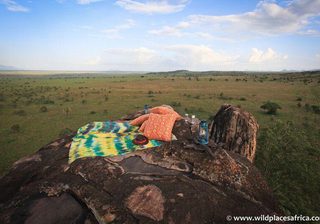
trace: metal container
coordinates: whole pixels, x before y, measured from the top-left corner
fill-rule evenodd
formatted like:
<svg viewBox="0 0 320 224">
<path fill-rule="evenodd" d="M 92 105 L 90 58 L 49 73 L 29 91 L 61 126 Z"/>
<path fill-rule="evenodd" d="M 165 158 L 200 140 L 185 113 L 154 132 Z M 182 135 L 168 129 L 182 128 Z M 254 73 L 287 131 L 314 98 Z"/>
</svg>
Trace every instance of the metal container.
<svg viewBox="0 0 320 224">
<path fill-rule="evenodd" d="M 208 144 L 208 125 L 207 121 L 203 120 L 201 120 L 199 124 L 198 133 L 198 139 L 200 144 Z"/>
<path fill-rule="evenodd" d="M 149 112 L 149 106 L 148 105 L 144 105 L 144 114 L 148 114 Z"/>
</svg>

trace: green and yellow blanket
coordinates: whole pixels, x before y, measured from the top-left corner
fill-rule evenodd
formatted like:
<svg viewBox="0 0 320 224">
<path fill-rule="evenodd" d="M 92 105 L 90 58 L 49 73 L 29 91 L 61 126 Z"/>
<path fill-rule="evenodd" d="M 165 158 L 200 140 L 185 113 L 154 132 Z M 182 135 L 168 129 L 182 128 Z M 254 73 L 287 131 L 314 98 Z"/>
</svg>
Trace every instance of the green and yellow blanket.
<svg viewBox="0 0 320 224">
<path fill-rule="evenodd" d="M 132 141 L 137 135 L 142 133 L 138 131 L 139 127 L 130 125 L 129 122 L 124 122 L 107 121 L 103 122 L 93 122 L 86 125 L 82 127 L 78 130 L 76 135 L 73 139 L 70 149 L 69 154 L 69 164 L 79 158 L 87 157 L 108 156 L 112 156 L 121 155 L 138 150 L 154 147 L 160 146 L 162 142 L 155 140 L 149 140 L 149 143 L 145 145 L 135 145 Z"/>
</svg>

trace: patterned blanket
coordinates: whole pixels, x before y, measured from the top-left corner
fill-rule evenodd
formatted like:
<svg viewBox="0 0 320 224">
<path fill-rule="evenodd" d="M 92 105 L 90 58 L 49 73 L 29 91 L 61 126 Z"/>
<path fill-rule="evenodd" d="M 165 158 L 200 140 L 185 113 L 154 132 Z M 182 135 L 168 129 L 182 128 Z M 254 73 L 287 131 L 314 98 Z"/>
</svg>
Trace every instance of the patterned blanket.
<svg viewBox="0 0 320 224">
<path fill-rule="evenodd" d="M 112 156 L 121 155 L 138 150 L 142 150 L 142 149 L 160 146 L 162 142 L 155 140 L 149 140 L 149 143 L 145 145 L 135 145 L 132 141 L 137 135 L 142 133 L 138 131 L 139 127 L 133 126 L 128 123 L 130 122 L 123 122 L 108 121 L 104 122 L 93 122 L 86 125 L 80 128 L 74 138 L 70 148 L 69 155 L 69 164 L 79 158 L 87 157 L 106 156 Z"/>
</svg>

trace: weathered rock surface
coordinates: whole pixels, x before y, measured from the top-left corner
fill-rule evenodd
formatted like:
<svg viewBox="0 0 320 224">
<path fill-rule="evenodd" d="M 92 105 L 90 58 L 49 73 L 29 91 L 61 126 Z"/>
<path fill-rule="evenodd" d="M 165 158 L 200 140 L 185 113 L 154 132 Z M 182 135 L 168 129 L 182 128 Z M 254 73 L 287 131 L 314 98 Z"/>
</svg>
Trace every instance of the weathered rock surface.
<svg viewBox="0 0 320 224">
<path fill-rule="evenodd" d="M 214 118 L 211 128 L 211 134 L 210 138 L 217 144 L 222 143 L 225 149 L 238 153 L 247 157 L 249 161 L 253 161 L 255 155 L 256 145 L 256 138 L 259 127 L 254 117 L 249 113 L 239 108 L 226 104 L 220 108 L 220 109 Z"/>
<path fill-rule="evenodd" d="M 146 223 L 227 223 L 226 215 L 249 215 L 276 214 L 278 210 L 277 205 L 269 188 L 258 170 L 250 162 L 254 157 L 254 149 L 249 154 L 244 153 L 247 149 L 244 144 L 236 145 L 229 138 L 240 137 L 253 148 L 252 139 L 247 139 L 241 137 L 255 138 L 250 127 L 252 120 L 248 123 L 240 121 L 243 115 L 235 113 L 225 115 L 224 105 L 215 118 L 214 130 L 223 130 L 222 123 L 229 124 L 233 123 L 227 119 L 239 120 L 241 124 L 236 130 L 234 134 L 229 136 L 227 141 L 210 142 L 209 146 L 201 146 L 194 143 L 190 124 L 182 120 L 176 122 L 173 132 L 179 140 L 165 143 L 159 147 L 136 152 L 121 156 L 109 158 L 98 157 L 78 159 L 69 166 L 68 161 L 68 153 L 73 136 L 66 136 L 47 145 L 31 156 L 21 159 L 15 163 L 8 174 L 0 179 L 0 223 Z M 138 115 L 134 114 L 123 119 L 129 119 Z M 217 136 L 211 139 L 218 140 Z M 217 144 L 222 142 L 228 144 Z"/>
</svg>

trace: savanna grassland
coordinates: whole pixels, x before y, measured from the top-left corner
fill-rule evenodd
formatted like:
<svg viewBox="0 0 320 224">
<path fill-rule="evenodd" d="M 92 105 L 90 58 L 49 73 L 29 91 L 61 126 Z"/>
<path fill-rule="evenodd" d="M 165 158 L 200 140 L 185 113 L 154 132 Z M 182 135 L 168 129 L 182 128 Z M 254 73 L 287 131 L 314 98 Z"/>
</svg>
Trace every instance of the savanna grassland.
<svg viewBox="0 0 320 224">
<path fill-rule="evenodd" d="M 13 162 L 18 159 L 34 152 L 44 145 L 71 130 L 75 130 L 91 121 L 115 120 L 126 114 L 142 109 L 145 104 L 153 106 L 164 104 L 172 105 L 180 114 L 193 114 L 202 119 L 210 119 L 217 111 L 222 104 L 227 103 L 240 106 L 255 115 L 260 125 L 257 154 L 255 164 L 264 175 L 279 201 L 284 214 L 320 215 L 320 124 L 320 72 L 293 73 L 289 74 L 279 73 L 226 73 L 218 72 L 195 73 L 182 71 L 171 73 L 159 73 L 128 75 L 98 75 L 90 74 L 58 76 L 51 75 L 23 76 L 2 75 L 0 79 L 0 173 L 5 173 Z M 259 107 L 269 101 L 273 102 L 281 107 L 273 116 Z"/>
</svg>

